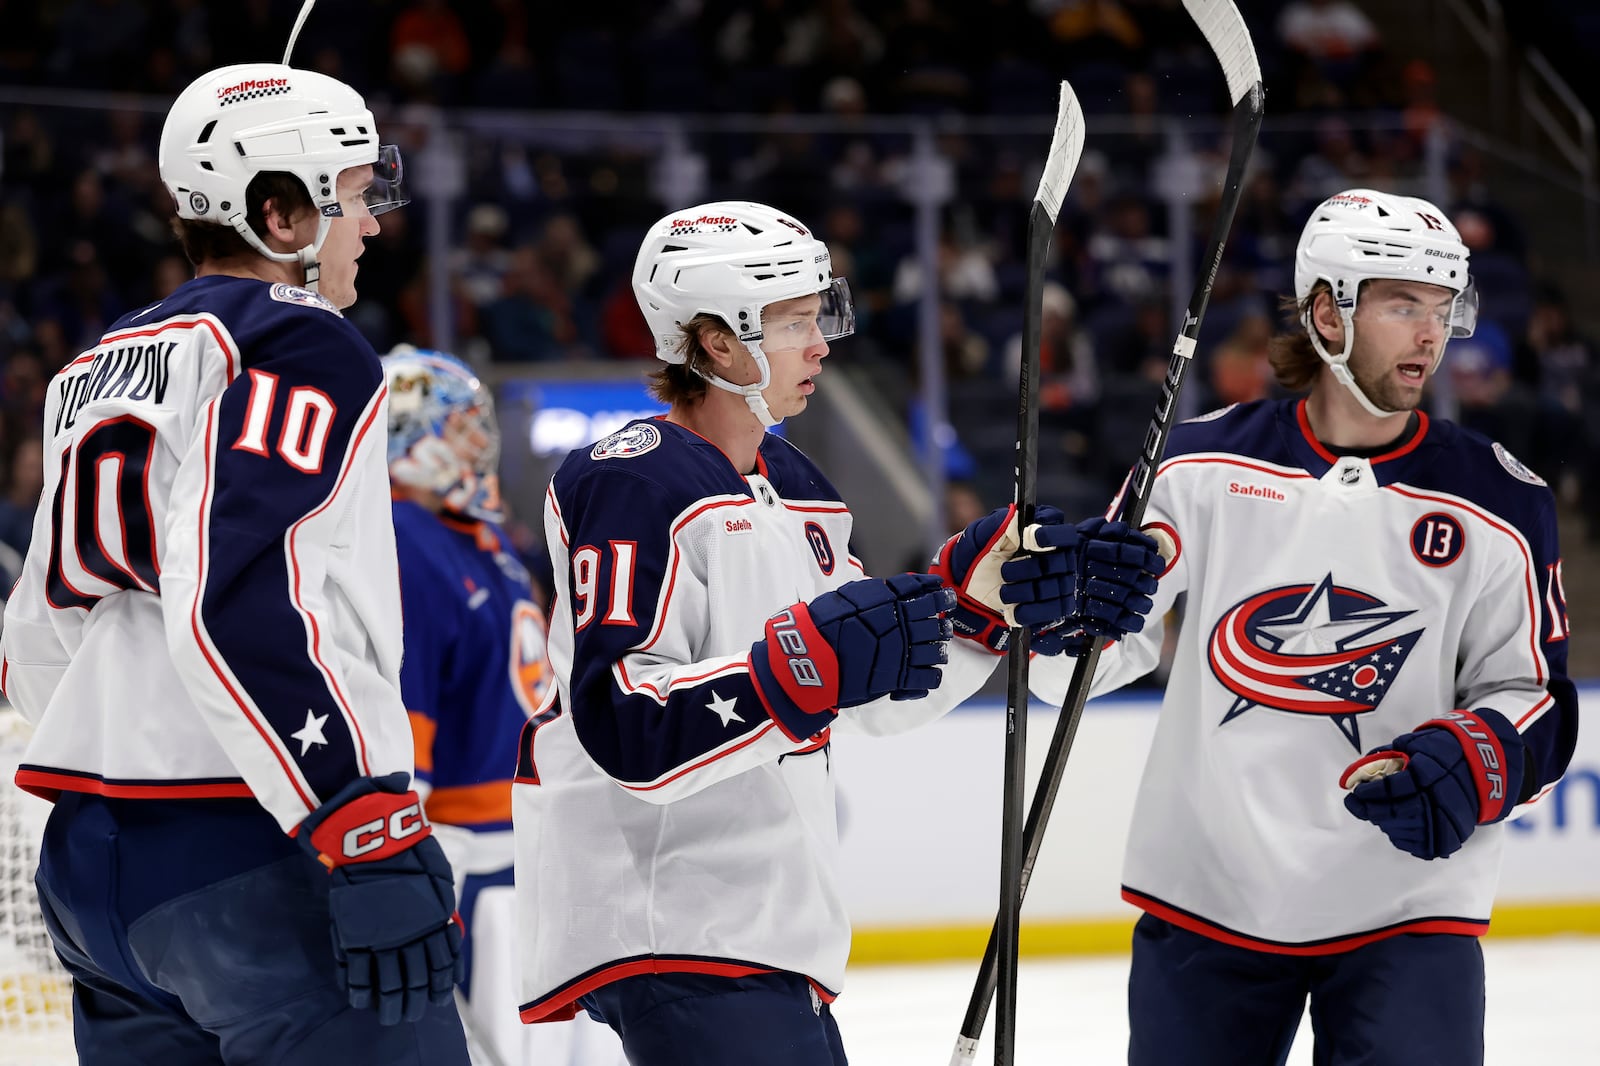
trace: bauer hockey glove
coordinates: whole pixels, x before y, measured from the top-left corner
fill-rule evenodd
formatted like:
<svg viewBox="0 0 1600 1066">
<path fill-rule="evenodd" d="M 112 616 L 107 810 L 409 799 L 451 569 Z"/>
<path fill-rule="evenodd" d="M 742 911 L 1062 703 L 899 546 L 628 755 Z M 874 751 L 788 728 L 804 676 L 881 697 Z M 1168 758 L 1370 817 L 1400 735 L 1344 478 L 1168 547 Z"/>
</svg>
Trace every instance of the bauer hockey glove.
<svg viewBox="0 0 1600 1066">
<path fill-rule="evenodd" d="M 340 981 L 354 1009 L 376 1007 L 381 1025 L 420 1020 L 429 1003 L 441 1006 L 453 1001 L 453 986 L 463 978 L 462 939 L 451 868 L 423 813 L 420 798 L 407 789 L 408 774 L 398 773 L 353 781 L 306 818 L 295 833 L 300 844 L 331 874 L 330 905 L 334 952 Z"/>
<path fill-rule="evenodd" d="M 943 614 L 953 607 L 956 596 L 931 574 L 900 574 L 888 579 L 860 579 L 779 612 L 766 622 L 765 637 L 752 646 L 749 663 L 756 690 L 772 718 L 792 740 L 802 740 L 823 730 L 841 708 L 859 705 L 887 695 L 898 700 L 921 698 L 939 685 L 953 628 Z"/>
<path fill-rule="evenodd" d="M 1081 540 L 1076 567 L 1072 609 L 1058 628 L 1046 632 L 1038 650 L 1042 654 L 1053 654 L 1060 650 L 1076 656 L 1086 653 L 1096 642 L 1115 641 L 1142 629 L 1165 564 L 1154 539 L 1122 522 L 1096 517 L 1079 522 L 1074 528 Z"/>
<path fill-rule="evenodd" d="M 1343 799 L 1349 812 L 1378 826 L 1397 848 L 1421 859 L 1445 858 L 1458 851 L 1477 826 L 1502 820 L 1520 800 L 1525 773 L 1523 741 L 1514 726 L 1499 712 L 1489 709 L 1448 712 L 1395 739 L 1387 748 L 1375 749 L 1345 769 L 1339 783 L 1351 792 Z"/>
</svg>

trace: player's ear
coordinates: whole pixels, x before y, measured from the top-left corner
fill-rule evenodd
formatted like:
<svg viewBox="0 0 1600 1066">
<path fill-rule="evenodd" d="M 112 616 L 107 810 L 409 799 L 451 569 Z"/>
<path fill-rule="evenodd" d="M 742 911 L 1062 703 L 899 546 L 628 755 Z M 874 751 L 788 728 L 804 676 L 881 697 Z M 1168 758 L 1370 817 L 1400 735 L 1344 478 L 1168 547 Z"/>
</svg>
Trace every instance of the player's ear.
<svg viewBox="0 0 1600 1066">
<path fill-rule="evenodd" d="M 731 332 L 716 326 L 708 325 L 701 328 L 698 338 L 701 346 L 715 367 L 725 369 L 732 366 L 737 354 L 736 345 L 738 349 L 742 349 L 743 345 L 737 345 L 736 339 Z"/>
<path fill-rule="evenodd" d="M 1345 342 L 1343 317 L 1339 312 L 1330 290 L 1323 288 L 1316 293 L 1313 299 L 1311 318 L 1313 325 L 1321 335 L 1331 354 L 1342 351 Z"/>
<path fill-rule="evenodd" d="M 298 248 L 296 228 L 297 220 L 291 210 L 285 207 L 279 198 L 273 197 L 264 201 L 261 208 L 263 238 L 269 241 L 275 239 L 286 246 Z"/>
</svg>

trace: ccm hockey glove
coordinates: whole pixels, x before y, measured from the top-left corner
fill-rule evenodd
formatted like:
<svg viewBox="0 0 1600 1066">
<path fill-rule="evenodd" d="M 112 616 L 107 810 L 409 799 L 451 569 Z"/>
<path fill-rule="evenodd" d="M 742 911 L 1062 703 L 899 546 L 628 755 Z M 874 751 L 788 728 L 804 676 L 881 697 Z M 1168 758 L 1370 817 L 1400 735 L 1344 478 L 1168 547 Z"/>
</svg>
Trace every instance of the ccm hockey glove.
<svg viewBox="0 0 1600 1066">
<path fill-rule="evenodd" d="M 441 1006 L 452 1002 L 454 984 L 463 978 L 462 941 L 451 868 L 425 817 L 418 794 L 407 790 L 407 773 L 355 780 L 303 820 L 296 833 L 299 843 L 331 874 L 330 905 L 334 952 L 340 980 L 354 1009 L 376 1007 L 381 1025 L 420 1020 L 430 1002 Z"/>
<path fill-rule="evenodd" d="M 749 662 L 756 688 L 770 715 L 792 740 L 803 740 L 826 728 L 840 708 L 862 704 L 887 695 L 898 700 L 921 698 L 939 685 L 953 628 L 944 615 L 954 606 L 955 596 L 935 575 L 903 574 L 886 579 L 861 579 L 774 614 L 765 626 L 765 637 L 752 646 Z"/>
<path fill-rule="evenodd" d="M 1477 826 L 1502 820 L 1520 799 L 1524 776 L 1524 744 L 1514 726 L 1500 713 L 1489 708 L 1472 711 L 1452 711 L 1422 724 L 1417 730 L 1397 737 L 1387 748 L 1373 750 L 1347 768 L 1341 776 L 1341 786 L 1350 790 L 1343 802 L 1351 813 L 1378 826 L 1398 849 L 1425 860 L 1448 857 L 1459 849 Z"/>
</svg>

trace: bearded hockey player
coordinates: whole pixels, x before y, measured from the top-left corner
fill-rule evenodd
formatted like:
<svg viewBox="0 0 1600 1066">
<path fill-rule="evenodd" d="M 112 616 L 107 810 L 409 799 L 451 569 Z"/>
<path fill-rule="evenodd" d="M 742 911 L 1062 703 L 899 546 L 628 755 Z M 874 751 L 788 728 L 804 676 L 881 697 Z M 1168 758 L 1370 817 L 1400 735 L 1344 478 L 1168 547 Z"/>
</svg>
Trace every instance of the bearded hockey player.
<svg viewBox="0 0 1600 1066">
<path fill-rule="evenodd" d="M 1124 897 L 1145 912 L 1136 926 L 1129 997 L 1133 1066 L 1269 1066 L 1284 1061 L 1309 997 L 1318 1062 L 1403 1065 L 1483 1062 L 1484 965 L 1478 938 L 1489 924 L 1507 818 L 1561 778 L 1575 745 L 1578 703 L 1565 669 L 1568 631 L 1552 492 L 1501 446 L 1421 411 L 1425 383 L 1444 359 L 1448 340 L 1472 333 L 1478 311 L 1466 247 L 1442 211 L 1423 200 L 1356 188 L 1317 207 L 1297 245 L 1294 312 L 1304 330 L 1278 339 L 1271 356 L 1280 385 L 1305 397 L 1235 406 L 1175 427 L 1146 518 L 1169 560 L 1154 598 L 1157 615 L 1188 596 L 1174 664 L 1137 800 L 1124 869 Z M 1105 691 L 1148 672 L 1158 659 L 1163 628 L 1156 625 L 1106 652 L 1094 691 Z"/>
</svg>

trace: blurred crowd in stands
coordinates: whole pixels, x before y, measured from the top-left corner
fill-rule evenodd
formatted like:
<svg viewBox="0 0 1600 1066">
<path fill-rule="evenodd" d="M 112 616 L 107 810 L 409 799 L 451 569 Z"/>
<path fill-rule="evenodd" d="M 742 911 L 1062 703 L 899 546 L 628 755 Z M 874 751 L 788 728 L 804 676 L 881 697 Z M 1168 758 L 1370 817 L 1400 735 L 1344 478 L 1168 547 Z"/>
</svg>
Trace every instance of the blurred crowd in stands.
<svg viewBox="0 0 1600 1066">
<path fill-rule="evenodd" d="M 640 234 L 664 209 L 652 171 L 657 152 L 604 140 L 544 146 L 505 128 L 504 112 L 536 110 L 833 116 L 835 132 L 689 136 L 704 199 L 753 198 L 781 205 L 817 227 L 855 291 L 862 324 L 846 350 L 915 425 L 917 301 L 926 284 L 904 186 L 914 177 L 911 138 L 853 121 L 880 115 L 1048 116 L 1060 76 L 1070 78 L 1089 115 L 1090 139 L 1061 216 L 1045 299 L 1042 473 L 1053 472 L 1059 493 L 1099 507 L 1139 438 L 1172 344 L 1172 263 L 1198 261 L 1219 186 L 1227 97 L 1214 61 L 1178 0 L 631 0 L 552 5 L 523 0 L 320 0 L 294 60 L 354 83 L 414 160 L 440 108 L 447 125 L 476 130 L 459 141 L 466 181 L 451 218 L 449 333 L 460 353 L 478 362 L 648 358 L 652 348 L 627 280 Z M 161 116 L 153 107 L 72 107 L 40 102 L 0 110 L 0 542 L 21 552 L 40 487 L 39 418 L 47 379 L 121 313 L 169 293 L 190 272 L 169 231 L 171 205 L 154 166 Z M 1421 194 L 1422 159 L 1443 119 L 1433 69 L 1380 32 L 1351 0 L 1241 0 L 1262 61 L 1272 117 L 1305 119 L 1263 137 L 1208 313 L 1194 385 L 1201 409 L 1273 393 L 1265 352 L 1291 284 L 1295 239 L 1310 207 L 1339 188 L 1368 185 Z M 1451 344 L 1445 372 L 1463 423 L 1492 434 L 1600 520 L 1600 493 L 1589 470 L 1600 450 L 1580 414 L 1600 390 L 1594 347 L 1575 328 L 1562 290 L 1530 271 L 1527 236 L 1483 180 L 1481 159 L 1459 143 L 1449 150 L 1447 207 L 1469 245 L 1485 308 L 1477 337 Z M 959 440 L 947 473 L 995 503 L 1008 489 L 1026 220 L 1044 142 L 1037 134 L 947 132 L 937 142 L 955 183 L 938 244 L 939 326 Z M 0 0 L 0 87 L 172 96 L 197 72 L 222 63 L 277 59 L 300 0 Z M 434 343 L 424 203 L 382 217 L 383 232 L 362 262 L 356 320 L 381 352 L 396 342 Z M 1209 168 L 1197 178 L 1187 246 L 1178 246 L 1164 192 L 1170 115 L 1212 120 L 1188 145 Z"/>
</svg>

